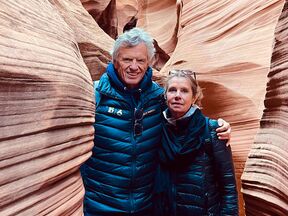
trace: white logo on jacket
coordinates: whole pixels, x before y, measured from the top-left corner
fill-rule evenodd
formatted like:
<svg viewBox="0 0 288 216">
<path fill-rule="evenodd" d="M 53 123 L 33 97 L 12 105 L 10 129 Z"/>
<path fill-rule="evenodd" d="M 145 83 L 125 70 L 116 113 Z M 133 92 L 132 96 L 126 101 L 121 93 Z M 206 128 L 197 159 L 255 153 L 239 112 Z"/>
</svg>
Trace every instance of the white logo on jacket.
<svg viewBox="0 0 288 216">
<path fill-rule="evenodd" d="M 115 107 L 108 107 L 108 113 L 112 113 L 115 114 L 116 112 L 116 115 L 121 116 L 122 116 L 123 112 L 122 109 L 118 109 L 120 110 L 113 108 Z"/>
<path fill-rule="evenodd" d="M 108 113 L 114 113 L 114 109 L 115 111 L 114 107 L 109 107 L 108 109 Z"/>
</svg>

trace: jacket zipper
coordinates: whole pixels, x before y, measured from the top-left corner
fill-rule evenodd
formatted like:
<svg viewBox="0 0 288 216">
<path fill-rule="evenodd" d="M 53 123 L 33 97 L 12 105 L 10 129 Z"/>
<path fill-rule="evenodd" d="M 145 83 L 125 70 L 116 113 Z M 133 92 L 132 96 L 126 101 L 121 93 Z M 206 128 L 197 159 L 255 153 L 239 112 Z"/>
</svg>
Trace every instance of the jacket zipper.
<svg viewBox="0 0 288 216">
<path fill-rule="evenodd" d="M 134 213 L 135 211 L 135 205 L 134 188 L 135 175 L 136 165 L 136 144 L 134 136 L 134 133 L 132 129 L 131 133 L 132 147 L 132 162 L 131 173 L 130 190 L 130 213 Z"/>
<path fill-rule="evenodd" d="M 134 114 L 132 117 L 133 121 L 132 128 L 130 134 L 132 143 L 132 160 L 131 173 L 130 190 L 130 213 L 134 213 L 135 211 L 135 205 L 134 188 L 135 175 L 136 165 L 136 141 L 134 135 L 134 129 L 133 131 L 134 125 Z M 131 109 L 133 110 L 136 108 L 134 107 Z"/>
</svg>

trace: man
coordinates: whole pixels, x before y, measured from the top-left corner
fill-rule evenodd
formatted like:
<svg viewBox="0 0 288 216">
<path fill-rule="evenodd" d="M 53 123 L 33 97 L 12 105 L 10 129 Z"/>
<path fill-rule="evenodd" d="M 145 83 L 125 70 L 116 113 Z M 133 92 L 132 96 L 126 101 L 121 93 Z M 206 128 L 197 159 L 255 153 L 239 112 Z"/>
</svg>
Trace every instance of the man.
<svg viewBox="0 0 288 216">
<path fill-rule="evenodd" d="M 152 70 L 149 66 L 152 60 L 155 50 L 153 44 L 153 39 L 145 32 L 138 28 L 134 28 L 117 37 L 112 53 L 112 60 L 113 64 L 109 64 L 106 71 L 101 78 L 97 87 L 96 97 L 95 134 L 93 152 L 92 156 L 81 168 L 85 188 L 84 209 L 85 215 L 102 216 L 120 216 L 131 215 L 138 216 L 151 215 L 153 189 L 155 173 L 157 164 L 157 157 L 159 145 L 161 141 L 161 134 L 162 130 L 161 123 L 161 103 L 163 106 L 163 90 L 159 85 L 152 81 Z M 231 127 L 224 121 L 225 125 L 221 127 L 223 139 L 229 137 L 230 133 L 225 131 Z"/>
</svg>

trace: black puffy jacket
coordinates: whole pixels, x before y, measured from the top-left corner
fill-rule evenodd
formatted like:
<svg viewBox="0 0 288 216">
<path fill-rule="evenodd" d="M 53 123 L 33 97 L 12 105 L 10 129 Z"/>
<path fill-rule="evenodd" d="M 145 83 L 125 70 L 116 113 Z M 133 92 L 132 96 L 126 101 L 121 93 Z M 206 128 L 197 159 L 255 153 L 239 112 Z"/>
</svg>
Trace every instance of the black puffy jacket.
<svg viewBox="0 0 288 216">
<path fill-rule="evenodd" d="M 238 215 L 238 202 L 235 176 L 230 146 L 226 147 L 225 142 L 219 140 L 215 130 L 218 126 L 217 121 L 210 119 L 207 122 L 198 108 L 192 116 L 177 121 L 176 125 L 172 125 L 165 121 L 164 125 L 163 140 L 163 148 L 160 154 L 162 160 L 161 173 L 156 186 L 157 195 L 156 199 L 161 200 L 160 206 L 162 215 L 184 216 L 225 215 Z M 207 128 L 209 128 L 211 136 L 207 139 Z M 205 125 L 209 122 L 209 126 Z"/>
</svg>

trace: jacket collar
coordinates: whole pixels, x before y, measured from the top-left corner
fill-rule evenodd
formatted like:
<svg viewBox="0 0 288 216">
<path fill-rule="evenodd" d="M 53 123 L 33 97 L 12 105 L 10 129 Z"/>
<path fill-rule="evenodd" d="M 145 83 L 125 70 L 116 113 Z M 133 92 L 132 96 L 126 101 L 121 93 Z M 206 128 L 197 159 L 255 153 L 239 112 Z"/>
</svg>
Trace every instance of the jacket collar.
<svg viewBox="0 0 288 216">
<path fill-rule="evenodd" d="M 192 105 L 189 110 L 185 113 L 185 115 L 177 119 L 173 118 L 171 115 L 171 113 L 168 108 L 164 111 L 163 110 L 163 115 L 165 119 L 166 119 L 169 124 L 176 126 L 176 125 L 178 121 L 178 124 L 182 122 L 183 124 L 185 121 L 185 119 L 187 119 L 194 114 L 197 109 L 198 109 L 200 108 L 196 105 Z"/>
</svg>

